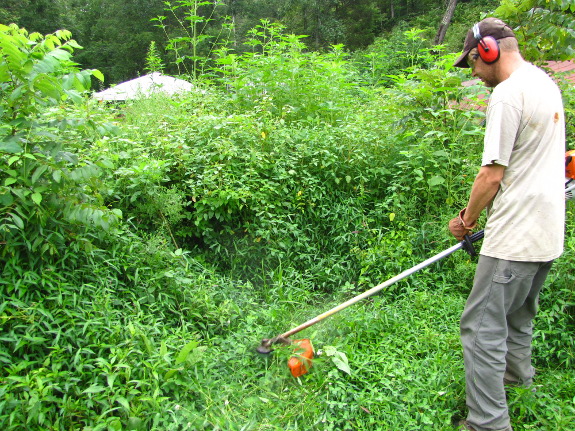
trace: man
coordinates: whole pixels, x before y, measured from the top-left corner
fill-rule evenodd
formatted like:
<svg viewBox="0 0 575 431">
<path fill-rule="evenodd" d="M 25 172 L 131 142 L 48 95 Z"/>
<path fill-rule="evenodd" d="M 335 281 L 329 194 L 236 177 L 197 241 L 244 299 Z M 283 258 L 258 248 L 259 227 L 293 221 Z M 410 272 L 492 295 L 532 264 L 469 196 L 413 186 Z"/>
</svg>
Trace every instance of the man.
<svg viewBox="0 0 575 431">
<path fill-rule="evenodd" d="M 563 250 L 565 208 L 564 185 L 565 123 L 560 90 L 545 73 L 522 58 L 513 30 L 500 19 L 488 18 L 475 25 L 467 34 L 462 55 L 456 60 L 455 67 L 471 67 L 472 74 L 493 89 L 488 106 L 482 165 L 474 181 L 467 207 L 449 222 L 450 231 L 459 241 L 474 228 L 483 209 L 487 209 L 485 233 L 472 289 L 461 317 L 461 340 L 463 345 L 466 381 L 466 402 L 469 410 L 467 418 L 459 423 L 460 429 L 481 431 L 494 430 L 512 431 L 503 383 L 530 386 L 535 373 L 531 363 L 532 321 L 536 312 L 539 293 L 554 259 L 560 256 Z"/>
</svg>

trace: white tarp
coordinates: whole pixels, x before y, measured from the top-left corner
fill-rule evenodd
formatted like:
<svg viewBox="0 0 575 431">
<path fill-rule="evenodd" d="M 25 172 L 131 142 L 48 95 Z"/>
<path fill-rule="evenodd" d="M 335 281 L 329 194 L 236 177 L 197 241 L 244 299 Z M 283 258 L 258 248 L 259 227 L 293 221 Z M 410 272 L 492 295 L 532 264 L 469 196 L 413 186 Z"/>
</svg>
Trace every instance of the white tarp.
<svg viewBox="0 0 575 431">
<path fill-rule="evenodd" d="M 134 99 L 143 97 L 147 97 L 160 92 L 169 95 L 173 95 L 177 93 L 187 92 L 192 91 L 193 85 L 187 81 L 164 75 L 155 71 L 154 73 L 124 82 L 115 86 L 100 92 L 94 93 L 93 97 L 98 100 L 109 101 L 118 101 Z"/>
</svg>

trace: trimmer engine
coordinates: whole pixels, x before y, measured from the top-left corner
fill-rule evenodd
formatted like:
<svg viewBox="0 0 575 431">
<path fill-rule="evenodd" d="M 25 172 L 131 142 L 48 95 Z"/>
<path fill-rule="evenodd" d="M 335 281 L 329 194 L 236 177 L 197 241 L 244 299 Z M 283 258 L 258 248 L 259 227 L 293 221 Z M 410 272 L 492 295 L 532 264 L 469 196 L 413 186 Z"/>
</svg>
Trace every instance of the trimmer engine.
<svg viewBox="0 0 575 431">
<path fill-rule="evenodd" d="M 568 150 L 565 155 L 565 196 L 566 200 L 572 200 L 575 196 L 575 150 Z"/>
</svg>

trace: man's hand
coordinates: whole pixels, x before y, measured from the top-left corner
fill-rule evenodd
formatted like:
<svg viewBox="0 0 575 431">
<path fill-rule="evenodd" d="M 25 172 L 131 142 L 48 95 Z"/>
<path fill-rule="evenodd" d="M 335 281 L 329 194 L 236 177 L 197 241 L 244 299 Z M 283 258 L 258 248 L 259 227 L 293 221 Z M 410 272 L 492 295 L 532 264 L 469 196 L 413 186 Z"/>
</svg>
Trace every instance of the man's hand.
<svg viewBox="0 0 575 431">
<path fill-rule="evenodd" d="M 458 241 L 462 241 L 464 238 L 471 230 L 464 227 L 461 217 L 458 216 L 449 221 L 449 230 Z"/>
</svg>

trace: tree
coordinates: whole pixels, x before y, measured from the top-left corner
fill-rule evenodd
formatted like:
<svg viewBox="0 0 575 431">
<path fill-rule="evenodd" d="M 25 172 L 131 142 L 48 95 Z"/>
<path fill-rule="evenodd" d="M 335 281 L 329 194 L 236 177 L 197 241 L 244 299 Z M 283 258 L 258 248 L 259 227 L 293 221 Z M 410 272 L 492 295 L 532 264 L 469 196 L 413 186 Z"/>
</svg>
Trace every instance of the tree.
<svg viewBox="0 0 575 431">
<path fill-rule="evenodd" d="M 15 22 L 19 27 L 24 28 L 29 32 L 36 32 L 46 34 L 62 29 L 71 31 L 76 41 L 85 48 L 74 57 L 84 67 L 100 69 L 106 77 L 106 83 L 116 83 L 136 76 L 144 70 L 146 53 L 151 41 L 161 41 L 162 37 L 159 30 L 149 20 L 161 13 L 163 7 L 162 2 L 154 0 L 2 0 L 0 8 L 0 22 Z"/>
<path fill-rule="evenodd" d="M 437 33 L 434 42 L 435 46 L 443 43 L 444 38 L 450 23 L 453 17 L 457 3 L 457 0 L 449 0 L 448 3 L 447 8 L 441 22 Z"/>
<path fill-rule="evenodd" d="M 508 23 L 516 29 L 516 35 L 522 48 L 523 55 L 531 61 L 540 62 L 547 60 L 563 60 L 572 59 L 575 54 L 575 0 L 502 0 L 500 6 L 495 10 L 495 15 Z"/>
<path fill-rule="evenodd" d="M 160 41 L 164 38 L 150 20 L 162 12 L 162 4 L 154 0 L 87 0 L 80 2 L 73 0 L 81 4 L 74 4 L 74 10 L 81 15 L 71 30 L 80 44 L 85 48 L 74 57 L 84 67 L 98 68 L 105 75 L 107 84 L 117 83 L 135 77 L 144 72 L 147 51 L 152 41 Z"/>
<path fill-rule="evenodd" d="M 15 2 L 8 0 L 8 9 L 12 11 L 15 19 L 14 22 L 30 31 L 38 32 L 44 34 L 56 31 L 61 28 L 60 11 L 60 7 L 63 0 L 27 0 Z"/>
<path fill-rule="evenodd" d="M 286 0 L 280 10 L 282 17 L 282 21 L 287 27 L 289 31 L 298 34 L 310 36 L 307 42 L 310 47 L 318 49 L 324 46 L 343 42 L 345 32 L 341 23 L 335 15 L 335 10 L 338 0 L 326 0 L 322 1 L 314 0 Z"/>
<path fill-rule="evenodd" d="M 2 6 L 0 6 L 0 23 L 8 24 L 13 23 L 18 23 L 20 16 L 20 12 L 25 8 L 29 6 L 29 0 L 4 0 Z"/>
<path fill-rule="evenodd" d="M 340 0 L 336 6 L 335 11 L 335 15 L 344 28 L 344 37 L 342 41 L 348 49 L 353 50 L 365 47 L 373 42 L 376 36 L 380 34 L 382 30 L 382 12 L 378 5 L 378 1 L 374 0 Z"/>
</svg>

